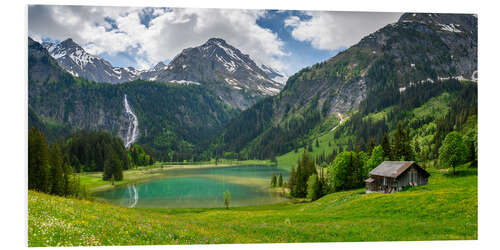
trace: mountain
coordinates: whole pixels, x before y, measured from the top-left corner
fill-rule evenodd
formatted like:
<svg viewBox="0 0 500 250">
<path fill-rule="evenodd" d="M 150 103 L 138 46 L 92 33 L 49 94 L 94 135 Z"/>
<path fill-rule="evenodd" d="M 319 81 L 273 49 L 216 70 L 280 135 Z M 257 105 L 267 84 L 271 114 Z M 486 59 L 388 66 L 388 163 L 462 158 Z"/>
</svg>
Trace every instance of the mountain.
<svg viewBox="0 0 500 250">
<path fill-rule="evenodd" d="M 159 73 L 167 69 L 167 64 L 166 66 L 163 62 L 159 62 L 152 68 L 148 70 L 142 71 L 139 77 L 140 79 L 145 80 L 152 81 L 156 81 Z"/>
<path fill-rule="evenodd" d="M 44 41 L 43 45 L 60 66 L 74 76 L 97 82 L 116 83 L 128 82 L 139 79 L 151 81 L 176 83 L 181 85 L 202 84 L 215 91 L 219 98 L 230 105 L 239 109 L 245 109 L 249 107 L 262 97 L 277 94 L 283 87 L 287 77 L 281 72 L 263 64 L 259 66 L 248 56 L 219 38 L 211 38 L 204 44 L 197 47 L 185 49 L 172 60 L 167 67 L 162 61 L 149 70 L 137 70 L 131 67 L 114 67 L 107 61 L 100 57 L 89 54 L 70 38 L 58 44 Z"/>
<path fill-rule="evenodd" d="M 477 19 L 474 15 L 460 14 L 442 14 L 408 13 L 402 15 L 396 23 L 390 24 L 367 36 L 348 49 L 325 61 L 306 68 L 289 77 L 284 88 L 279 95 L 266 98 L 249 109 L 244 111 L 225 128 L 222 136 L 224 151 L 239 152 L 249 157 L 266 158 L 284 153 L 304 145 L 313 131 L 326 131 L 332 129 L 344 118 L 356 112 L 364 115 L 378 111 L 401 102 L 409 94 L 413 94 L 415 88 L 423 84 L 438 85 L 445 80 L 477 81 Z M 442 91 L 428 92 L 419 88 L 421 92 L 430 93 L 421 97 L 425 100 Z M 404 93 L 411 89 L 410 93 Z"/>
<path fill-rule="evenodd" d="M 28 101 L 29 127 L 36 126 L 41 128 L 51 141 L 63 138 L 69 133 L 80 129 L 108 131 L 120 137 L 126 145 L 132 142 L 140 144 L 158 159 L 169 160 L 199 159 L 207 156 L 200 153 L 202 147 L 212 136 L 216 134 L 239 112 L 224 103 L 210 90 L 203 86 L 194 85 L 186 86 L 176 84 L 153 82 L 140 80 L 119 84 L 100 83 L 88 81 L 83 78 L 76 77 L 66 72 L 41 44 L 28 37 Z"/>
<path fill-rule="evenodd" d="M 164 71 L 160 72 L 154 80 L 162 82 L 174 82 L 184 84 L 203 84 L 214 90 L 219 97 L 227 103 L 234 107 L 241 109 L 245 109 L 249 107 L 262 97 L 276 95 L 283 87 L 282 83 L 275 81 L 271 79 L 271 77 L 281 76 L 274 71 L 267 71 L 267 73 L 253 61 L 249 55 L 244 54 L 238 49 L 226 43 L 225 40 L 218 38 L 211 38 L 201 46 L 185 49 L 172 60 Z M 268 73 L 272 73 L 270 78 Z"/>
<path fill-rule="evenodd" d="M 141 72 L 131 67 L 124 68 L 114 67 L 107 61 L 100 57 L 89 54 L 80 46 L 70 38 L 58 44 L 48 42 L 44 42 L 42 45 L 46 48 L 50 55 L 57 61 L 58 65 L 74 76 L 84 78 L 90 81 L 112 83 L 120 83 L 134 80 L 138 78 Z"/>
<path fill-rule="evenodd" d="M 261 64 L 260 68 L 266 73 L 268 77 L 274 81 L 282 84 L 283 85 L 287 82 L 285 81 L 289 78 L 285 74 L 269 66 L 262 64 Z"/>
</svg>

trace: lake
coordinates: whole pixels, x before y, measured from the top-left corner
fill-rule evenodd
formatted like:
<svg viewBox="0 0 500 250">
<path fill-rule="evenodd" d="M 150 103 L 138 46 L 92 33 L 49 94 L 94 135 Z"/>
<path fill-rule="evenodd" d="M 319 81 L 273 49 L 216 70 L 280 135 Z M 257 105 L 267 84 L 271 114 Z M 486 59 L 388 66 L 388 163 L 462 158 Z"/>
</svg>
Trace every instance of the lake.
<svg viewBox="0 0 500 250">
<path fill-rule="evenodd" d="M 278 176 L 281 171 L 285 181 L 288 177 L 288 171 L 272 166 L 250 165 L 241 165 L 243 166 L 222 167 L 191 169 L 186 169 L 178 168 L 167 171 L 164 178 L 157 179 L 147 182 L 134 185 L 123 186 L 107 191 L 96 193 L 97 198 L 113 204 L 128 207 L 159 208 L 197 208 L 224 207 L 223 196 L 224 191 L 229 190 L 231 194 L 231 199 L 230 206 L 244 206 L 270 204 L 285 201 L 286 198 L 277 193 L 269 191 L 271 177 L 273 173 Z"/>
</svg>

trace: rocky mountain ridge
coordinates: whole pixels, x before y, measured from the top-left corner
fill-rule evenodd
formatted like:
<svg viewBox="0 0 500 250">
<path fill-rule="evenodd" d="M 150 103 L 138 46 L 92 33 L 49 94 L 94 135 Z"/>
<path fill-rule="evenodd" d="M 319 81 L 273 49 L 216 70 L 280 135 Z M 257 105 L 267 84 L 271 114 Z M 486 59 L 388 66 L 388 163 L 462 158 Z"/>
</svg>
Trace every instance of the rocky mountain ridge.
<svg viewBox="0 0 500 250">
<path fill-rule="evenodd" d="M 231 45 L 227 44 L 225 40 L 218 38 L 212 38 L 202 45 L 197 47 L 185 49 L 166 66 L 162 61 L 149 70 L 137 70 L 132 67 L 114 67 L 107 61 L 100 57 L 89 54 L 70 38 L 58 44 L 44 41 L 43 45 L 60 66 L 74 76 L 97 82 L 104 82 L 113 84 L 127 82 L 139 79 L 151 81 L 176 83 L 181 85 L 202 84 L 210 86 L 222 100 L 234 107 L 245 110 L 263 96 L 276 95 L 283 87 L 287 77 L 281 72 L 263 64 L 259 66 L 247 55 Z"/>
<path fill-rule="evenodd" d="M 227 126 L 221 138 L 225 139 L 226 150 L 238 152 L 245 151 L 250 155 L 264 158 L 290 151 L 298 141 L 297 136 L 306 136 L 309 131 L 328 119 L 333 119 L 340 114 L 347 115 L 358 110 L 364 113 L 375 112 L 393 104 L 407 88 L 425 82 L 438 83 L 447 79 L 453 79 L 477 82 L 477 19 L 474 15 L 462 14 L 443 14 L 407 13 L 402 15 L 398 22 L 390 24 L 363 38 L 356 44 L 325 61 L 303 69 L 288 78 L 286 85 L 279 95 L 268 98 L 242 113 Z M 272 152 L 268 146 L 280 140 L 279 152 Z"/>
</svg>

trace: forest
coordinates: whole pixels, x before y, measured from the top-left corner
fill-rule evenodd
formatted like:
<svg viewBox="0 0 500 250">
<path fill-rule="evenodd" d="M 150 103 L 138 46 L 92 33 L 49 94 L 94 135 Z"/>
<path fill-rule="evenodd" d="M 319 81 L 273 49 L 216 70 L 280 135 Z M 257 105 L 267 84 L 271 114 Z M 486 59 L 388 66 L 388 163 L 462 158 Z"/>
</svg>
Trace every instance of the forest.
<svg viewBox="0 0 500 250">
<path fill-rule="evenodd" d="M 28 154 L 28 189 L 60 196 L 68 196 L 82 198 L 87 198 L 90 194 L 86 187 L 80 184 L 78 173 L 89 172 L 102 172 L 102 180 L 113 182 L 123 180 L 123 171 L 141 166 L 152 165 L 155 160 L 149 155 L 138 145 L 134 145 L 130 148 L 126 149 L 120 139 L 106 132 L 100 131 L 78 131 L 72 134 L 67 138 L 56 141 L 49 145 L 44 134 L 35 127 L 29 129 Z"/>
</svg>

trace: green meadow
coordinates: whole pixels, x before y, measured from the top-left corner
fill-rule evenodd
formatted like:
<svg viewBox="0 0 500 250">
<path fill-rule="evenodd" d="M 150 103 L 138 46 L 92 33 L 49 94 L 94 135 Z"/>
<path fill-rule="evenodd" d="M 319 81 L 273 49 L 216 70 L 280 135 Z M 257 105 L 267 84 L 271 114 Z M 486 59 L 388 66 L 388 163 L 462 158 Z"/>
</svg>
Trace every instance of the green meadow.
<svg viewBox="0 0 500 250">
<path fill-rule="evenodd" d="M 42 246 L 140 245 L 161 244 L 250 243 L 293 242 L 382 241 L 452 240 L 477 239 L 477 218 L 478 210 L 477 187 L 477 170 L 463 166 L 459 168 L 456 176 L 447 176 L 434 169 L 427 169 L 431 174 L 428 185 L 411 188 L 403 192 L 391 194 L 364 194 L 364 189 L 353 190 L 329 194 L 314 202 L 300 202 L 294 201 L 264 206 L 225 208 L 198 209 L 145 209 L 120 207 L 98 202 L 65 198 L 29 191 L 28 200 L 28 245 L 33 247 Z"/>
</svg>

